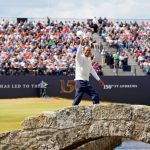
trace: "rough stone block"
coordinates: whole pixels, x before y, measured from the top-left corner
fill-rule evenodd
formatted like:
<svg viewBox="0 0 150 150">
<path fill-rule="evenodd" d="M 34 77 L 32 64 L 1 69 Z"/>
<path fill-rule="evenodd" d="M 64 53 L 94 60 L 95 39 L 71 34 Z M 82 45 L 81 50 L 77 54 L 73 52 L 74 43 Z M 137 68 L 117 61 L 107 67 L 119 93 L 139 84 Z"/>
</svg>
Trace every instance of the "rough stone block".
<svg viewBox="0 0 150 150">
<path fill-rule="evenodd" d="M 119 104 L 121 105 L 117 104 L 117 105 L 112 104 L 108 104 L 106 105 L 97 105 L 93 106 L 92 112 L 92 116 L 93 120 L 102 120 L 100 119 L 107 120 L 124 120 L 128 121 L 131 120 L 132 116 L 132 112 L 133 110 L 131 106 L 129 105 L 123 105 Z"/>
<path fill-rule="evenodd" d="M 144 123 L 150 123 L 150 107 L 146 106 L 144 106 L 138 105 L 140 106 L 136 105 L 138 106 L 132 106 L 134 110 L 133 113 L 133 119 L 135 122 Z"/>
<path fill-rule="evenodd" d="M 46 128 L 57 128 L 57 124 L 56 120 L 57 122 L 56 116 L 56 112 L 43 112 L 43 113 L 37 116 L 33 117 L 26 118 L 22 123 L 23 129 L 25 130 L 32 129 L 43 128 L 41 127 Z"/>
<path fill-rule="evenodd" d="M 58 111 L 57 116 L 57 125 L 59 129 L 65 129 L 74 127 L 80 125 L 86 125 L 91 123 L 92 122 L 91 107 L 87 106 L 88 107 L 82 106 L 78 107 L 74 106 L 76 107 L 71 107 Z"/>
</svg>

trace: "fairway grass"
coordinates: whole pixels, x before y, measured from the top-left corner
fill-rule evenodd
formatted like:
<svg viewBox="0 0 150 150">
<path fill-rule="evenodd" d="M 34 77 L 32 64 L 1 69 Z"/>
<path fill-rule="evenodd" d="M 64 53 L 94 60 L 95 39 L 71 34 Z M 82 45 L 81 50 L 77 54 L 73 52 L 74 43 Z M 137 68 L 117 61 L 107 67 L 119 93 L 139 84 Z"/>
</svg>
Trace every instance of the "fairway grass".
<svg viewBox="0 0 150 150">
<path fill-rule="evenodd" d="M 20 99 L 0 99 L 0 132 L 4 132 L 9 131 L 21 129 L 21 123 L 26 117 L 35 115 L 40 113 L 43 111 L 52 111 L 72 105 L 72 100 L 65 99 L 61 98 L 46 98 L 48 99 L 40 98 L 22 98 Z M 89 105 L 92 103 L 89 101 L 81 101 L 81 104 L 79 105 Z"/>
</svg>

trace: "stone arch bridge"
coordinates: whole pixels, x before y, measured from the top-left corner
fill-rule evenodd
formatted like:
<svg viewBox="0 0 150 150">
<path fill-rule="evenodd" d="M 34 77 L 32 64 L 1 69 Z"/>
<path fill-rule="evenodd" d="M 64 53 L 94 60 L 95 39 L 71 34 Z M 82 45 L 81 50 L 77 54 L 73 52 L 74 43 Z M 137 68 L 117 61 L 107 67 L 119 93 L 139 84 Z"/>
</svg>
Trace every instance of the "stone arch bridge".
<svg viewBox="0 0 150 150">
<path fill-rule="evenodd" d="M 44 112 L 38 116 L 26 118 L 22 123 L 23 129 L 21 130 L 10 132 L 0 134 L 0 150 L 63 150 L 108 150 L 121 143 L 122 138 L 127 138 L 131 139 L 145 142 L 150 144 L 150 107 L 148 106 L 133 105 L 111 104 L 100 104 L 102 105 L 81 106 L 69 107 L 53 112 Z"/>
</svg>

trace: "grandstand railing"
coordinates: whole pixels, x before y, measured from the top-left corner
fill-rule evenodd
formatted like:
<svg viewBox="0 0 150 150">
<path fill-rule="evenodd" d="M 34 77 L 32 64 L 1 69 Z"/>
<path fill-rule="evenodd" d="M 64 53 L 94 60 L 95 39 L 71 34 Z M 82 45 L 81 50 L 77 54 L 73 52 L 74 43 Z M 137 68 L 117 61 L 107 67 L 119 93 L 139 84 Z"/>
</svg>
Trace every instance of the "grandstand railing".
<svg viewBox="0 0 150 150">
<path fill-rule="evenodd" d="M 121 67 L 115 67 L 109 68 L 109 66 L 104 65 L 102 69 L 103 75 L 106 76 L 142 76 L 149 75 L 150 73 L 150 67 L 148 68 L 142 68 L 142 66 L 139 70 L 139 66 L 135 65 L 128 65 Z"/>
<path fill-rule="evenodd" d="M 52 70 L 45 68 L 47 67 L 35 68 L 1 68 L 0 66 L 0 76 L 4 76 L 6 75 L 10 76 L 25 75 L 54 75 L 58 76 L 62 75 L 69 76 L 74 76 L 75 74 L 75 72 L 73 68 L 66 68 L 58 70 Z M 136 65 L 128 65 L 120 67 L 111 67 L 105 64 L 104 66 L 103 64 L 101 69 L 96 70 L 99 75 L 106 76 L 140 76 L 149 75 L 150 73 L 150 67 L 148 68 L 140 68 Z"/>
</svg>

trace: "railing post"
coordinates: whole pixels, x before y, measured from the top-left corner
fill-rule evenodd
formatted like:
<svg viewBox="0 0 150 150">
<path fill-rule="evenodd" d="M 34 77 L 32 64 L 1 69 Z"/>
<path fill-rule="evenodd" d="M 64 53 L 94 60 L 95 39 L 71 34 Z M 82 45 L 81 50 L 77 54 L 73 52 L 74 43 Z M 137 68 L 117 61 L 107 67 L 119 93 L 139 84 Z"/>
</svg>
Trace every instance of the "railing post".
<svg viewBox="0 0 150 150">
<path fill-rule="evenodd" d="M 115 75 L 118 76 L 118 67 L 115 67 Z"/>
<path fill-rule="evenodd" d="M 133 71 L 133 75 L 136 76 L 137 75 L 136 71 L 136 67 L 134 65 Z"/>
</svg>

